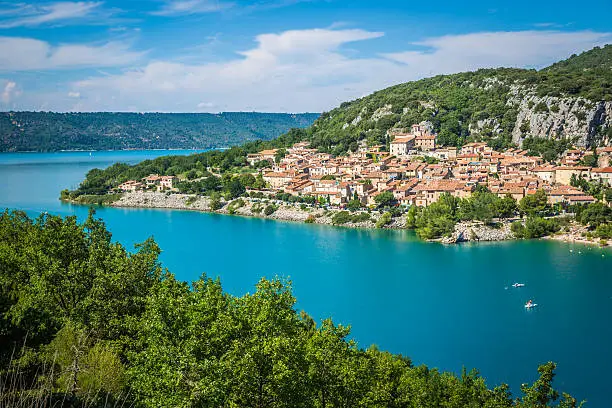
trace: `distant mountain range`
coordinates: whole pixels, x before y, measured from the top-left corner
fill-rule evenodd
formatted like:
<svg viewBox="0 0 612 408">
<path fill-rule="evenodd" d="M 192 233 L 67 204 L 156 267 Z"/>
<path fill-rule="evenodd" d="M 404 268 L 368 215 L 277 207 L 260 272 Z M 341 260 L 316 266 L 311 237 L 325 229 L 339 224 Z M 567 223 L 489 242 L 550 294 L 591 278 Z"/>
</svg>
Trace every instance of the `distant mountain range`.
<svg viewBox="0 0 612 408">
<path fill-rule="evenodd" d="M 196 113 L 66 113 L 36 112 L 1 112 L 0 117 L 0 151 L 112 150 L 127 149 L 202 149 L 232 146 L 255 140 L 269 140 L 275 138 L 293 128 L 303 128 L 311 125 L 320 114 L 314 113 L 292 114 L 280 113 L 228 112 L 216 114 Z"/>
<path fill-rule="evenodd" d="M 322 114 L 312 127 L 305 130 L 303 139 L 309 139 L 314 147 L 337 154 L 355 148 L 359 141 L 365 139 L 374 144 L 387 142 L 386 131 L 391 128 L 408 128 L 415 123 L 430 120 L 439 136 L 439 144 L 457 146 L 470 141 L 485 141 L 497 149 L 522 144 L 526 138 L 534 139 L 569 140 L 576 145 L 584 147 L 608 145 L 612 144 L 612 45 L 606 45 L 568 58 L 541 70 L 508 68 L 488 69 L 449 75 L 442 75 L 390 87 L 359 99 L 341 104 L 338 108 Z"/>
</svg>

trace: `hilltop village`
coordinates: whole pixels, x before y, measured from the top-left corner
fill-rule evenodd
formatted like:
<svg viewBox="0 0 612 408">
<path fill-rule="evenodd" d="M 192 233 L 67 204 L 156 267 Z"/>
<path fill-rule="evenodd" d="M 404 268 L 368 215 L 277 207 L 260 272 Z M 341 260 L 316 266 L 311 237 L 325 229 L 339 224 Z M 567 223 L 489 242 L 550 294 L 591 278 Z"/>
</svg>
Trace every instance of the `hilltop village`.
<svg viewBox="0 0 612 408">
<path fill-rule="evenodd" d="M 423 122 L 408 129 L 390 129 L 387 133 L 391 141 L 388 146 L 368 146 L 362 143 L 357 151 L 338 158 L 309 147 L 309 142 L 300 142 L 281 152 L 277 148 L 247 155 L 247 162 L 254 168 L 259 168 L 257 175 L 266 183 L 264 188 L 249 188 L 247 192 L 273 196 L 280 192 L 301 197 L 314 197 L 317 203 L 341 209 L 351 201 L 358 200 L 365 208 L 380 205 L 379 195 L 391 193 L 397 205 L 407 207 L 413 206 L 426 207 L 437 201 L 444 192 L 459 198 L 469 198 L 478 186 L 485 186 L 500 197 L 509 195 L 518 201 L 541 190 L 545 191 L 550 205 L 561 204 L 567 205 L 593 203 L 597 199 L 576 187 L 581 180 L 612 186 L 612 147 L 599 148 L 595 151 L 572 149 L 567 151 L 556 165 L 548 164 L 539 156 L 529 156 L 525 150 L 515 148 L 500 152 L 494 150 L 485 143 L 469 143 L 459 148 L 439 147 L 430 123 Z M 173 176 L 161 176 L 153 174 L 139 181 L 132 179 L 116 187 L 118 191 L 129 192 L 141 190 L 173 191 L 178 178 Z M 581 165 L 592 154 L 596 155 L 597 168 Z"/>
</svg>

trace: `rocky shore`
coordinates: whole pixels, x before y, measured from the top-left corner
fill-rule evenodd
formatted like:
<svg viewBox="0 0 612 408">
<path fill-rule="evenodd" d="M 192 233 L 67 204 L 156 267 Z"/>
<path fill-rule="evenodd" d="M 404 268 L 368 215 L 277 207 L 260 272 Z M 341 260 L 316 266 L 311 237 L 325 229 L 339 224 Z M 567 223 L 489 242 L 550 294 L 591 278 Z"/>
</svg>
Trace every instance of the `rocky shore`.
<svg viewBox="0 0 612 408">
<path fill-rule="evenodd" d="M 210 212 L 295 222 L 332 225 L 332 216 L 340 210 L 330 210 L 297 204 L 291 204 L 275 200 L 266 200 L 243 198 L 229 202 L 222 202 L 222 208 L 212 211 L 209 197 L 181 194 L 173 194 L 154 192 L 134 192 L 123 194 L 120 199 L 109 205 L 115 207 L 175 209 Z M 516 239 L 510 228 L 512 220 L 499 223 L 494 227 L 475 221 L 457 223 L 453 234 L 449 237 L 433 240 L 445 244 L 453 244 L 467 242 L 503 241 Z M 573 222 L 566 231 L 544 238 L 567 242 L 606 246 L 612 245 L 595 239 L 585 238 L 586 228 Z M 370 220 L 363 222 L 347 223 L 340 226 L 354 228 L 373 229 L 377 228 L 376 224 L 382 215 L 373 210 L 370 214 Z M 406 216 L 392 218 L 390 223 L 381 228 L 387 229 L 406 229 Z M 271 214 L 265 215 L 265 208 L 270 205 L 274 206 L 275 210 Z"/>
<path fill-rule="evenodd" d="M 210 199 L 206 197 L 184 194 L 170 194 L 154 192 L 134 192 L 132 193 L 124 193 L 120 199 L 109 205 L 115 207 L 175 209 L 201 211 L 223 214 L 229 214 L 296 222 L 307 222 L 315 224 L 332 225 L 332 216 L 340 210 L 329 210 L 297 204 L 291 204 L 275 200 L 262 200 L 246 198 L 240 198 L 244 205 L 236 205 L 237 200 L 229 202 L 223 202 L 223 208 L 213 211 L 210 205 Z M 342 226 L 354 228 L 376 229 L 376 223 L 381 216 L 379 212 L 370 212 L 371 217 L 370 221 L 343 224 Z M 387 229 L 403 229 L 407 226 L 405 216 L 393 218 L 391 222 L 383 227 Z M 273 213 L 266 215 L 264 211 L 269 204 L 277 207 Z"/>
<path fill-rule="evenodd" d="M 454 233 L 449 237 L 441 239 L 441 242 L 448 244 L 475 241 L 502 241 L 516 239 L 510 228 L 511 222 L 506 221 L 500 223 L 495 227 L 485 225 L 481 222 L 460 222 L 456 224 Z"/>
</svg>

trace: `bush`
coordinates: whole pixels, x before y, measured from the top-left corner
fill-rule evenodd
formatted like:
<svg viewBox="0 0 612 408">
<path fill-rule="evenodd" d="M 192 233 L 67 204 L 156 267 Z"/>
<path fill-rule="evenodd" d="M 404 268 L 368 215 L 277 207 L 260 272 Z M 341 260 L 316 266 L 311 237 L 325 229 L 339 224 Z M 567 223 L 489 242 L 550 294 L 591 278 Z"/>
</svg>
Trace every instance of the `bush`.
<svg viewBox="0 0 612 408">
<path fill-rule="evenodd" d="M 264 214 L 267 216 L 269 216 L 275 212 L 278 208 L 277 206 L 270 204 L 266 206 L 264 210 Z"/>
<path fill-rule="evenodd" d="M 231 214 L 235 214 L 235 213 L 237 209 L 242 207 L 246 204 L 245 203 L 243 199 L 239 199 L 232 201 L 228 206 L 228 213 Z"/>
<path fill-rule="evenodd" d="M 222 206 L 220 195 L 217 193 L 212 193 L 210 197 L 210 209 L 213 211 L 219 210 Z"/>
<path fill-rule="evenodd" d="M 386 212 L 377 220 L 376 224 L 376 228 L 382 228 L 390 223 L 391 223 L 392 218 L 392 214 L 390 212 Z"/>
<path fill-rule="evenodd" d="M 527 239 L 538 238 L 556 233 L 560 230 L 560 222 L 555 218 L 547 219 L 540 217 L 528 217 L 524 224 L 520 221 L 514 222 L 511 226 L 511 230 L 517 238 L 522 238 Z"/>
<path fill-rule="evenodd" d="M 352 212 L 354 212 L 358 210 L 362 207 L 362 204 L 360 200 L 356 199 L 353 199 L 349 201 L 347 205 L 347 209 Z"/>
<path fill-rule="evenodd" d="M 612 239 L 612 223 L 608 223 L 606 224 L 601 224 L 596 228 L 595 232 L 595 236 L 596 236 L 603 239 Z"/>
<path fill-rule="evenodd" d="M 332 224 L 335 225 L 340 225 L 345 224 L 352 221 L 352 217 L 348 211 L 342 211 L 335 213 L 332 217 Z"/>
<path fill-rule="evenodd" d="M 539 102 L 535 107 L 534 109 L 535 113 L 547 113 L 548 111 L 548 106 L 543 102 Z"/>
<path fill-rule="evenodd" d="M 584 122 L 586 119 L 586 113 L 582 111 L 579 111 L 575 113 L 575 117 L 577 118 L 579 122 Z"/>
<path fill-rule="evenodd" d="M 354 215 L 353 214 L 352 221 L 354 223 L 368 222 L 371 218 L 370 214 L 366 212 L 358 214 Z"/>
<path fill-rule="evenodd" d="M 310 215 L 306 218 L 305 223 L 310 224 L 314 223 L 315 221 L 315 217 L 312 215 Z"/>
<path fill-rule="evenodd" d="M 104 195 L 82 195 L 75 198 L 74 201 L 77 203 L 87 205 L 96 205 L 101 206 L 113 203 L 121 198 L 122 194 L 106 194 Z"/>
</svg>

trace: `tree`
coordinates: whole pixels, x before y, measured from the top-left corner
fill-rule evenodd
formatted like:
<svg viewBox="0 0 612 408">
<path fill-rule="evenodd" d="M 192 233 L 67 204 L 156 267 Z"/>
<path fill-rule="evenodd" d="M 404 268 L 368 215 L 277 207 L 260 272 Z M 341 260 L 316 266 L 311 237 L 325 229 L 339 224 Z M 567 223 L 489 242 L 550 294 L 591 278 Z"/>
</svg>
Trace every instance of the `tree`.
<svg viewBox="0 0 612 408">
<path fill-rule="evenodd" d="M 216 192 L 215 192 L 210 195 L 209 206 L 212 211 L 216 211 L 222 207 L 220 194 Z"/>
<path fill-rule="evenodd" d="M 526 195 L 519 203 L 519 210 L 523 213 L 532 216 L 543 216 L 549 213 L 550 209 L 545 191 L 543 189 L 539 189 L 535 194 L 531 195 Z"/>
<path fill-rule="evenodd" d="M 239 180 L 243 187 L 253 187 L 257 180 L 253 174 L 247 173 L 239 176 Z"/>
<path fill-rule="evenodd" d="M 585 225 L 588 225 L 592 228 L 597 228 L 599 225 L 612 222 L 612 208 L 601 202 L 597 202 L 588 205 L 577 217 L 580 222 Z"/>
<path fill-rule="evenodd" d="M 387 225 L 392 221 L 392 215 L 390 212 L 386 212 L 377 220 L 376 225 L 377 228 L 382 228 Z"/>
<path fill-rule="evenodd" d="M 392 192 L 386 191 L 385 191 L 375 196 L 374 200 L 378 205 L 380 207 L 388 207 L 392 205 L 396 202 L 395 198 Z"/>
<path fill-rule="evenodd" d="M 525 384 L 521 385 L 521 390 L 524 394 L 519 406 L 534 408 L 547 408 L 551 402 L 556 401 L 559 397 L 559 393 L 551 386 L 555 375 L 556 364 L 552 362 L 541 365 L 538 369 L 540 375 L 539 379 L 535 381 L 533 385 L 529 386 Z"/>
<path fill-rule="evenodd" d="M 307 397 L 308 386 L 307 377 L 308 367 L 303 349 L 303 341 L 299 341 L 303 332 L 303 325 L 294 309 L 295 300 L 287 283 L 278 280 L 270 281 L 263 279 L 257 284 L 257 289 L 254 295 L 246 295 L 238 300 L 234 312 L 237 325 L 240 329 L 240 341 L 231 341 L 223 359 L 223 366 L 228 383 L 227 406 L 271 407 L 276 406 L 299 406 Z"/>
<path fill-rule="evenodd" d="M 362 204 L 360 200 L 358 199 L 351 199 L 347 204 L 347 209 L 352 212 L 354 212 L 358 210 L 362 207 Z"/>
<path fill-rule="evenodd" d="M 466 220 L 478 220 L 486 223 L 490 223 L 492 219 L 496 214 L 495 209 L 498 204 L 501 200 L 498 196 L 485 189 L 484 190 L 476 191 L 473 194 L 470 198 L 462 200 L 459 205 L 460 209 L 459 214 L 459 218 Z"/>
<path fill-rule="evenodd" d="M 227 183 L 226 187 L 227 199 L 233 199 L 242 196 L 245 192 L 246 191 L 245 187 L 238 178 L 233 178 Z"/>
<path fill-rule="evenodd" d="M 286 156 L 286 149 L 282 148 L 280 150 L 279 148 L 275 155 L 275 162 L 278 163 Z"/>
<path fill-rule="evenodd" d="M 253 188 L 258 189 L 262 189 L 266 187 L 266 183 L 264 179 L 263 180 L 263 175 L 260 173 L 258 173 L 258 174 L 255 181 L 252 186 Z"/>
<path fill-rule="evenodd" d="M 502 219 L 510 218 L 514 216 L 518 208 L 516 200 L 509 194 L 506 194 L 506 196 L 499 200 L 495 202 L 494 211 L 497 216 Z"/>
</svg>

